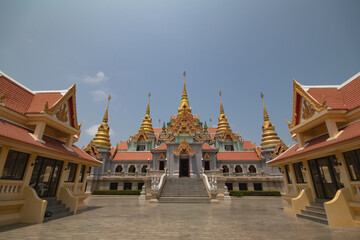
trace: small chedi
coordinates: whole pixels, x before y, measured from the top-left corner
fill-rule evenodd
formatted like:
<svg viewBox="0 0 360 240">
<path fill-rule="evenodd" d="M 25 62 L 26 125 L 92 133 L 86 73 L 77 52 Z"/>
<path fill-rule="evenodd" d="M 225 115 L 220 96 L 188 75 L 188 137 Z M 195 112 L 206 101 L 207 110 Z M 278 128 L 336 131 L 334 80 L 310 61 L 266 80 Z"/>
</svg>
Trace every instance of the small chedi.
<svg viewBox="0 0 360 240">
<path fill-rule="evenodd" d="M 283 191 L 282 175 L 278 168 L 271 168 L 266 165 L 266 161 L 270 160 L 274 156 L 274 151 L 277 147 L 277 153 L 284 151 L 286 147 L 277 136 L 274 126 L 270 122 L 264 104 L 264 114 L 263 137 L 261 146 L 256 146 L 253 142 L 244 140 L 238 133 L 234 133 L 229 124 L 224 109 L 220 91 L 220 113 L 217 127 L 208 126 L 206 122 L 201 122 L 199 116 L 194 114 L 190 104 L 186 88 L 185 71 L 184 80 L 180 103 L 176 115 L 172 115 L 169 122 L 163 124 L 161 128 L 153 128 L 150 112 L 150 93 L 145 114 L 138 132 L 131 135 L 127 141 L 122 141 L 111 148 L 108 121 L 108 103 L 103 120 L 94 139 L 83 149 L 89 154 L 103 162 L 102 167 L 92 168 L 87 187 L 87 191 L 102 190 L 110 190 L 141 189 L 145 185 L 147 199 L 156 199 L 161 198 L 161 184 L 173 182 L 175 185 L 176 179 L 188 179 L 188 181 L 204 180 L 204 186 L 208 192 L 215 191 L 215 198 L 222 199 L 225 184 L 229 190 L 272 190 Z M 164 191 L 169 188 L 172 186 L 165 186 Z M 159 191 L 154 193 L 158 186 Z"/>
</svg>

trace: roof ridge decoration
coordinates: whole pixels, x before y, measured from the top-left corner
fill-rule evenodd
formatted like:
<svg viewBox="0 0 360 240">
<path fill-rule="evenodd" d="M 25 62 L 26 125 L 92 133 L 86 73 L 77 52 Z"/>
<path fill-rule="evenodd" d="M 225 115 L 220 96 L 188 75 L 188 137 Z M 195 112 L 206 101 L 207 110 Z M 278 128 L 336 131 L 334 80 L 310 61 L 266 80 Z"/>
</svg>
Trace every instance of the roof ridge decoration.
<svg viewBox="0 0 360 240">
<path fill-rule="evenodd" d="M 277 146 L 276 144 L 276 146 L 273 153 L 272 152 L 271 158 L 275 158 L 279 156 L 283 153 L 288 150 L 288 145 L 287 147 L 281 139 L 280 142 Z"/>
<path fill-rule="evenodd" d="M 291 124 L 288 120 L 287 122 L 290 129 L 291 128 L 295 126 L 299 123 L 300 119 L 300 115 L 299 117 L 297 111 L 301 112 L 300 111 L 301 105 L 303 105 L 303 103 L 301 102 L 299 97 L 305 98 L 303 99 L 307 101 L 307 103 L 304 102 L 303 111 L 305 114 L 305 116 L 302 116 L 305 120 L 311 118 L 315 113 L 315 111 L 320 112 L 328 108 L 326 104 L 326 101 L 324 96 L 323 95 L 322 102 L 323 103 L 320 103 L 311 96 L 294 78 L 293 81 L 293 106 L 292 117 Z M 300 106 L 297 105 L 299 104 Z"/>
<path fill-rule="evenodd" d="M 61 98 L 49 108 L 49 105 L 47 100 L 46 102 L 43 111 L 51 116 L 55 114 L 58 120 L 63 121 L 61 122 L 65 122 L 69 121 L 68 116 L 70 116 L 70 125 L 76 129 L 80 130 L 80 126 L 77 121 L 76 100 L 76 84 L 77 83 L 73 84 Z"/>
<path fill-rule="evenodd" d="M 190 145 L 184 136 L 178 147 L 175 151 L 173 148 L 173 153 L 178 155 L 183 154 L 191 155 L 195 154 L 196 150 L 196 148 L 192 149 Z"/>
<path fill-rule="evenodd" d="M 228 122 L 227 123 L 227 118 L 224 112 L 223 104 L 222 103 L 222 97 L 221 99 L 222 94 L 220 90 L 219 92 L 220 100 L 220 115 L 218 119 L 219 122 L 217 128 L 216 133 L 224 132 L 230 129 L 231 132 L 231 129 Z"/>
<path fill-rule="evenodd" d="M 8 91 L 6 91 L 1 95 L 0 96 L 0 104 L 4 104 L 3 103 L 8 93 Z"/>
<path fill-rule="evenodd" d="M 89 141 L 91 142 L 85 147 L 83 147 L 83 151 L 90 155 L 91 156 L 98 159 L 101 158 L 101 153 L 99 153 L 97 148 L 93 141 Z"/>
<path fill-rule="evenodd" d="M 180 106 L 178 109 L 178 114 L 180 114 L 182 112 L 186 111 L 190 113 L 191 115 L 191 107 L 190 107 L 188 98 L 186 88 L 185 79 L 186 75 L 186 71 L 184 71 L 183 74 L 184 78 L 184 82 L 182 95 L 181 99 Z"/>
<path fill-rule="evenodd" d="M 104 147 L 109 148 L 111 147 L 110 138 L 109 134 L 110 128 L 108 125 L 108 113 L 109 103 L 111 99 L 111 95 L 109 93 L 107 106 L 103 119 L 103 121 L 98 128 L 98 131 L 95 136 L 93 140 L 95 145 Z"/>
</svg>

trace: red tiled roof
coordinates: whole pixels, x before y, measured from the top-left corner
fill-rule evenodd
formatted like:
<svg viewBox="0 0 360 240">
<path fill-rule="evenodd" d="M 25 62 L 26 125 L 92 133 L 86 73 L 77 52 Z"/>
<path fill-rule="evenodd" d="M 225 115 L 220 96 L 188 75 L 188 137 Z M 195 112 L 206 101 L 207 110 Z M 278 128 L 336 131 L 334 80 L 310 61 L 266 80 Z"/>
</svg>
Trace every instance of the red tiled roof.
<svg viewBox="0 0 360 240">
<path fill-rule="evenodd" d="M 238 152 L 228 151 L 226 152 L 218 152 L 217 155 L 217 160 L 260 160 L 255 152 Z"/>
<path fill-rule="evenodd" d="M 346 109 L 346 107 L 344 103 L 344 100 L 342 95 L 337 88 L 310 88 L 307 92 L 316 100 L 317 100 L 321 105 L 323 96 L 325 97 L 326 103 L 327 106 L 333 109 Z"/>
<path fill-rule="evenodd" d="M 46 102 L 48 102 L 48 107 L 51 108 L 57 101 L 61 99 L 62 95 L 60 92 L 53 92 L 49 93 L 36 93 L 27 112 L 28 113 L 38 113 L 44 110 L 44 105 L 45 107 Z"/>
<path fill-rule="evenodd" d="M 206 143 L 203 143 L 202 148 L 202 150 L 217 150 L 217 149 L 210 146 Z"/>
<path fill-rule="evenodd" d="M 358 77 L 341 88 L 339 90 L 342 95 L 343 95 L 345 103 L 348 109 L 351 110 L 355 108 L 360 106 L 360 76 Z"/>
<path fill-rule="evenodd" d="M 136 160 L 152 160 L 152 153 L 150 152 L 141 151 L 135 152 L 124 152 L 118 151 L 115 156 L 113 160 L 122 160 L 124 161 L 129 160 L 127 161 Z"/>
<path fill-rule="evenodd" d="M 128 145 L 126 141 L 121 141 L 119 145 L 118 150 L 123 151 L 128 149 Z"/>
<path fill-rule="evenodd" d="M 355 108 L 360 106 L 360 75 L 358 77 L 347 83 L 341 87 L 311 87 L 310 85 L 307 91 L 310 95 L 320 103 L 322 103 L 323 95 L 325 98 L 327 106 L 333 109 L 344 109 L 351 110 Z"/>
<path fill-rule="evenodd" d="M 243 148 L 245 150 L 252 150 L 253 149 L 253 145 L 251 141 L 244 141 Z"/>
<path fill-rule="evenodd" d="M 90 156 L 74 145 L 72 147 L 73 152 L 67 150 L 63 145 L 64 143 L 60 141 L 47 136 L 43 136 L 43 140 L 45 141 L 45 144 L 36 141 L 29 133 L 33 133 L 33 132 L 24 128 L 6 121 L 7 120 L 0 119 L 0 136 L 28 144 L 48 150 L 63 154 L 64 158 L 68 156 L 76 157 L 89 162 L 94 166 L 100 166 L 101 163 Z"/>
<path fill-rule="evenodd" d="M 326 141 L 327 140 L 329 136 L 326 134 L 310 140 L 306 142 L 306 146 L 303 149 L 299 150 L 298 144 L 296 144 L 290 148 L 288 150 L 278 157 L 269 162 L 274 163 L 281 160 L 298 155 L 308 152 L 335 144 L 358 137 L 360 137 L 360 121 L 351 124 L 343 128 L 343 132 L 335 139 L 330 140 Z"/>
<path fill-rule="evenodd" d="M 4 103 L 6 107 L 12 110 L 21 114 L 25 114 L 25 113 L 28 109 L 34 97 L 34 94 L 25 89 L 14 82 L 5 77 L 6 76 L 1 75 L 0 78 L 0 95 L 4 94 L 5 92 L 7 93 L 3 103 Z"/>
<path fill-rule="evenodd" d="M 210 134 L 215 134 L 217 129 L 218 128 L 208 128 L 209 135 Z"/>
<path fill-rule="evenodd" d="M 153 128 L 154 132 L 154 134 L 161 134 L 162 130 L 162 128 Z"/>
<path fill-rule="evenodd" d="M 159 146 L 151 150 L 162 151 L 166 151 L 167 149 L 167 145 L 164 143 Z"/>
</svg>

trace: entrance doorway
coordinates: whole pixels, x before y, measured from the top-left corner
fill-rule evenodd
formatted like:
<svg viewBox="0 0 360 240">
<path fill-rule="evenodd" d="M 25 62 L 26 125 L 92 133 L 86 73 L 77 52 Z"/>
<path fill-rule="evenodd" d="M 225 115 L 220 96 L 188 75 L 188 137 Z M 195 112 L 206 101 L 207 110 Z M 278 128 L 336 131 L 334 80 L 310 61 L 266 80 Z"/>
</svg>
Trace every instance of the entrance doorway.
<svg viewBox="0 0 360 240">
<path fill-rule="evenodd" d="M 55 197 L 59 179 L 63 163 L 64 162 L 47 158 L 39 157 L 36 160 L 30 182 L 30 187 L 34 188 L 39 197 L 43 198 L 48 197 Z"/>
<path fill-rule="evenodd" d="M 322 199 L 333 199 L 337 191 L 341 186 L 339 176 L 336 176 L 337 174 L 334 168 L 334 165 L 337 164 L 335 156 L 330 156 L 308 161 L 314 185 L 317 198 Z"/>
<path fill-rule="evenodd" d="M 189 164 L 189 158 L 181 158 L 180 161 L 179 174 L 180 172 L 179 177 L 190 177 Z"/>
</svg>

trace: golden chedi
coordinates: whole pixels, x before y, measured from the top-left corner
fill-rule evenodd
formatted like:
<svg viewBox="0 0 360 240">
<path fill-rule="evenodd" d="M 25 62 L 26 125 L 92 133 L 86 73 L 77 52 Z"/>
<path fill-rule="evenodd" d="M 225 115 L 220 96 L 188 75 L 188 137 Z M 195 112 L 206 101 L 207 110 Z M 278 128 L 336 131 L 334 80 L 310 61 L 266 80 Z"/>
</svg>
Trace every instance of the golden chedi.
<svg viewBox="0 0 360 240">
<path fill-rule="evenodd" d="M 219 92 L 220 98 L 220 115 L 218 119 L 219 121 L 217 128 L 216 133 L 219 133 L 224 132 L 230 129 L 229 123 L 227 121 L 227 117 L 225 116 L 222 102 L 221 95 L 221 91 Z"/>
<path fill-rule="evenodd" d="M 98 128 L 98 131 L 95 136 L 93 140 L 93 142 L 97 147 L 101 147 L 110 148 L 111 146 L 109 134 L 109 131 L 110 129 L 108 125 L 108 112 L 109 104 L 111 97 L 109 94 L 107 107 L 103 118 L 103 121 Z"/>
<path fill-rule="evenodd" d="M 146 115 L 144 116 L 143 121 L 140 128 L 139 132 L 151 133 L 154 134 L 153 126 L 152 125 L 152 118 L 150 116 L 150 105 L 149 107 L 151 93 L 149 91 L 149 96 L 148 103 L 146 111 Z"/>
<path fill-rule="evenodd" d="M 263 98 L 264 96 L 262 92 L 261 95 L 263 106 L 264 123 L 262 127 L 262 131 L 263 131 L 261 143 L 261 148 L 270 148 L 274 147 L 279 144 L 280 144 L 281 140 L 280 139 L 275 131 L 275 128 L 270 121 L 265 106 Z"/>
</svg>

